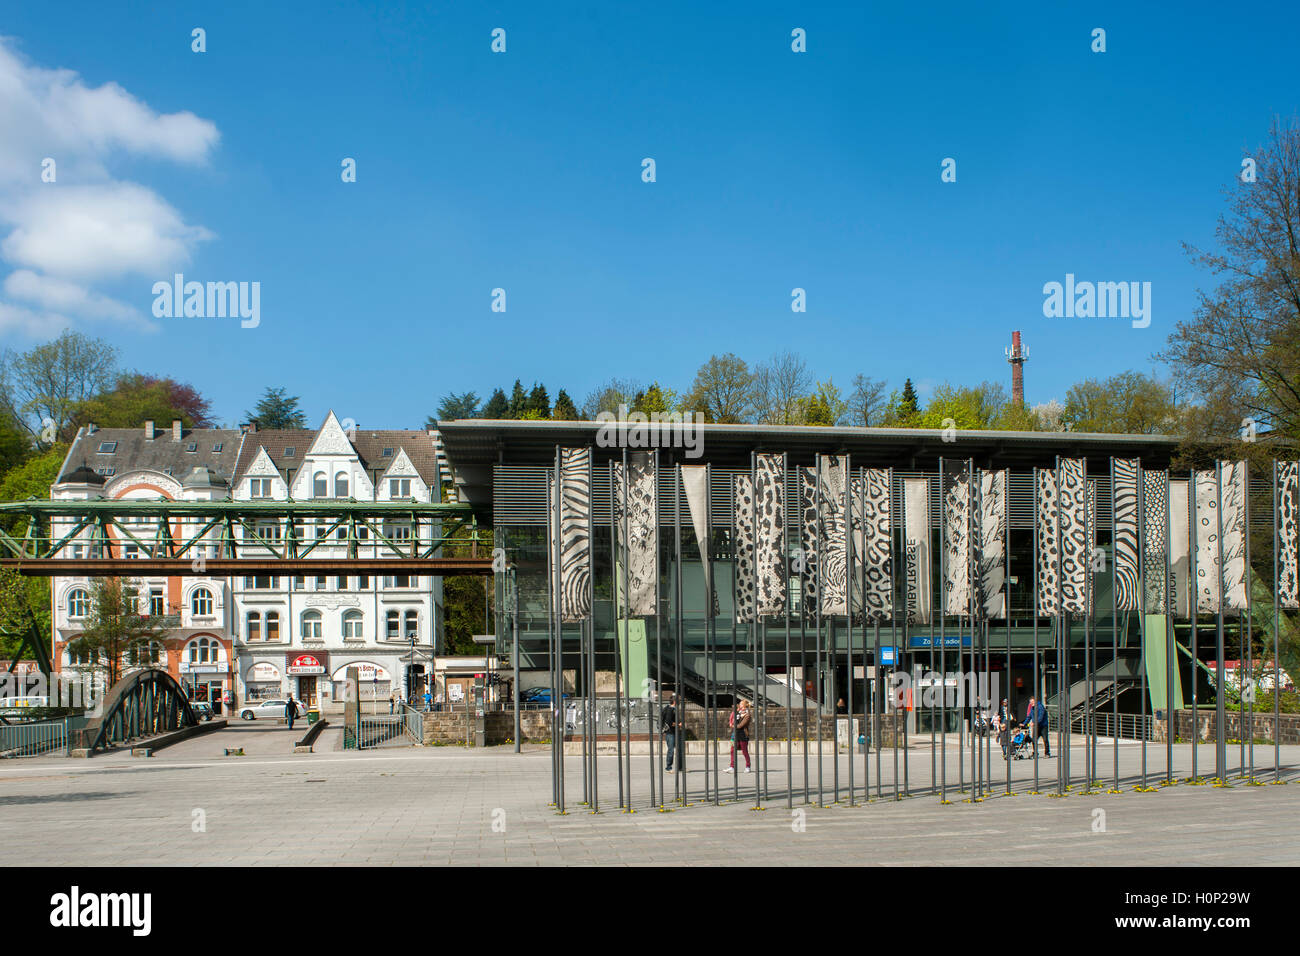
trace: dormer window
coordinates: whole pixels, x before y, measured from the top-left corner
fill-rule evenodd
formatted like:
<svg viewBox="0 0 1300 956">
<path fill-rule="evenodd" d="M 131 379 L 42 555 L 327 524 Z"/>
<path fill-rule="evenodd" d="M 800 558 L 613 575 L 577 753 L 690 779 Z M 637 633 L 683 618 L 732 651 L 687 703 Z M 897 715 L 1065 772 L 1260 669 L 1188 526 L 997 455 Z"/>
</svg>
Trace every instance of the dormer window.
<svg viewBox="0 0 1300 956">
<path fill-rule="evenodd" d="M 104 441 L 99 444 L 97 452 L 99 454 L 114 454 L 117 446 L 117 441 Z"/>
<path fill-rule="evenodd" d="M 394 450 L 392 447 L 383 447 L 381 453 L 381 457 L 387 458 L 388 457 L 392 457 Z"/>
<path fill-rule="evenodd" d="M 100 474 L 101 476 L 110 477 L 115 474 L 115 468 L 111 466 L 104 466 L 96 469 L 96 473 Z"/>
<path fill-rule="evenodd" d="M 224 443 L 220 442 L 214 444 L 213 449 L 213 453 L 220 453 L 223 449 Z"/>
<path fill-rule="evenodd" d="M 288 446 L 284 448 L 283 458 L 291 458 L 295 457 L 296 451 L 296 446 Z"/>
<path fill-rule="evenodd" d="M 197 450 L 197 442 L 192 442 L 187 444 L 186 451 L 190 453 L 195 453 Z"/>
</svg>

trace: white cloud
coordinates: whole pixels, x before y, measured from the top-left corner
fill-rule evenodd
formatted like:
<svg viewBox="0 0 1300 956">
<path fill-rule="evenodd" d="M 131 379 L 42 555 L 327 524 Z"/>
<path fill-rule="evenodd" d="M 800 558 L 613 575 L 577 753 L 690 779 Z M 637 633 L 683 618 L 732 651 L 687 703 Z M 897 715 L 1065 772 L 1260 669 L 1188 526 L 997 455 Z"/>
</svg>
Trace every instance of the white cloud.
<svg viewBox="0 0 1300 956">
<path fill-rule="evenodd" d="M 28 304 L 0 301 L 0 329 L 33 336 L 46 335 L 68 325 L 96 321 L 157 328 L 142 311 L 94 290 L 93 283 L 139 277 L 149 281 L 166 277 L 189 262 L 198 243 L 213 236 L 208 229 L 187 223 L 179 211 L 149 187 L 113 179 L 108 166 L 116 156 L 131 155 L 189 164 L 205 164 L 220 138 L 216 125 L 188 111 L 160 114 L 112 81 L 92 88 L 73 70 L 40 68 L 16 54 L 11 40 L 0 37 L 0 186 L 0 257 L 17 269 L 4 280 L 4 295 Z M 56 162 L 56 182 L 42 181 L 42 162 L 47 156 Z"/>
</svg>

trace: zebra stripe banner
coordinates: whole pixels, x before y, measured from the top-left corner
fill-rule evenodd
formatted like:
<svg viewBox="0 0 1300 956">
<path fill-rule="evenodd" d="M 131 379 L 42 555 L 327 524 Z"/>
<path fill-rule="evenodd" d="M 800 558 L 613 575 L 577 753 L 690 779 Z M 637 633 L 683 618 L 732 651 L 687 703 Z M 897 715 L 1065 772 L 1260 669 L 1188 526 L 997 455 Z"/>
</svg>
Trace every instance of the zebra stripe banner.
<svg viewBox="0 0 1300 956">
<path fill-rule="evenodd" d="M 654 456 L 652 452 L 634 452 L 629 455 L 626 476 L 622 463 L 613 465 L 614 482 L 613 493 L 620 538 L 626 545 L 627 608 L 630 616 L 652 616 L 656 613 L 655 604 L 658 563 L 655 537 L 657 510 Z M 621 594 L 624 583 L 621 572 L 615 584 Z M 624 555 L 621 548 L 618 553 L 620 563 Z"/>
<path fill-rule="evenodd" d="M 1148 614 L 1166 614 L 1167 586 L 1166 564 L 1169 544 L 1168 529 L 1168 473 L 1164 471 L 1144 471 L 1142 500 L 1144 537 L 1143 546 L 1143 566 L 1146 601 L 1144 610 Z"/>
<path fill-rule="evenodd" d="M 1138 545 L 1139 529 L 1138 516 L 1140 467 L 1138 459 L 1113 459 L 1112 513 L 1113 517 L 1113 557 L 1117 611 L 1136 611 L 1140 608 L 1139 595 L 1140 567 Z"/>
<path fill-rule="evenodd" d="M 944 608 L 946 614 L 967 616 L 972 613 L 971 566 L 972 527 L 971 486 L 971 473 L 964 467 L 952 476 L 944 497 L 944 545 L 945 551 Z"/>
<path fill-rule="evenodd" d="M 909 624 L 920 625 L 929 624 L 931 615 L 931 538 L 930 531 L 928 478 L 908 478 L 903 480 L 904 525 L 906 564 L 906 615 Z"/>
<path fill-rule="evenodd" d="M 1300 462 L 1291 461 L 1277 463 L 1277 495 L 1278 507 L 1277 526 L 1279 561 L 1278 599 L 1281 607 L 1289 609 L 1300 609 Z"/>
<path fill-rule="evenodd" d="M 784 614 L 786 602 L 786 556 L 785 551 L 784 456 L 777 454 L 757 454 L 755 464 L 755 479 L 754 496 L 756 512 L 755 543 L 755 568 L 758 590 L 758 612 L 760 616 L 774 616 Z"/>
<path fill-rule="evenodd" d="M 1006 618 L 1005 571 L 1007 520 L 1008 471 L 980 472 L 980 515 L 978 549 L 980 599 L 985 617 L 989 619 Z"/>
<path fill-rule="evenodd" d="M 1243 461 L 1219 463 L 1223 483 L 1220 489 L 1220 508 L 1222 516 L 1223 540 L 1223 592 L 1225 609 L 1242 610 L 1246 609 L 1246 545 L 1247 523 L 1247 464 Z"/>
<path fill-rule="evenodd" d="M 819 580 L 822 615 L 847 615 L 847 516 L 845 511 L 849 461 L 847 456 L 825 456 L 820 459 L 820 469 L 818 480 L 822 513 L 822 539 Z"/>
<path fill-rule="evenodd" d="M 591 452 L 589 448 L 561 448 L 560 453 L 560 494 L 558 523 L 560 539 L 560 556 L 561 620 L 567 624 L 586 620 L 590 614 L 590 529 L 591 511 L 590 480 Z"/>
<path fill-rule="evenodd" d="M 1210 471 L 1195 471 L 1192 478 L 1195 515 L 1194 529 L 1197 576 L 1197 598 L 1196 609 L 1198 613 L 1217 614 L 1221 608 L 1221 576 L 1219 570 L 1219 498 L 1216 474 Z"/>
<path fill-rule="evenodd" d="M 893 614 L 893 594 L 892 497 L 890 491 L 890 471 L 883 469 L 865 469 L 860 477 L 854 478 L 852 495 L 855 571 L 855 583 L 861 583 L 854 591 L 854 612 L 870 622 L 891 618 Z"/>
<path fill-rule="evenodd" d="M 1190 551 L 1189 518 L 1189 483 L 1185 480 L 1171 481 L 1169 485 L 1169 531 L 1170 559 L 1172 567 L 1171 594 L 1175 616 L 1179 618 L 1190 617 L 1189 600 Z"/>
</svg>

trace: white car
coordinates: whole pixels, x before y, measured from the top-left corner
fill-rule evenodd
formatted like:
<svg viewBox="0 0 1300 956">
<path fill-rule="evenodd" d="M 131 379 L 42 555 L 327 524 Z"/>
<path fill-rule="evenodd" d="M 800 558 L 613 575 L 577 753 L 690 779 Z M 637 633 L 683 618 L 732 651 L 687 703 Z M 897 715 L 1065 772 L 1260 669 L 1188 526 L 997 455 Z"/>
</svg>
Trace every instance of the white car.
<svg viewBox="0 0 1300 956">
<path fill-rule="evenodd" d="M 257 718 L 275 718 L 284 719 L 286 715 L 287 699 L 270 699 L 244 705 L 239 712 L 240 717 L 245 720 L 253 720 Z M 306 712 L 303 704 L 299 701 L 295 701 L 296 713 L 297 717 L 304 717 Z"/>
</svg>

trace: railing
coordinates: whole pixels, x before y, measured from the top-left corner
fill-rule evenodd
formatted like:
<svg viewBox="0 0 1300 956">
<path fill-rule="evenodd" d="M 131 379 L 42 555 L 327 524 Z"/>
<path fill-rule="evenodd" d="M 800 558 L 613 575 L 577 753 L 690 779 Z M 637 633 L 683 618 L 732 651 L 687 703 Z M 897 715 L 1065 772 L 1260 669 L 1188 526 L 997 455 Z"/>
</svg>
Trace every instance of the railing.
<svg viewBox="0 0 1300 956">
<path fill-rule="evenodd" d="M 354 736 L 357 749 L 369 749 L 399 738 L 416 743 L 423 742 L 423 718 L 422 714 L 403 702 L 399 711 L 392 714 L 370 715 L 358 715 Z"/>
<path fill-rule="evenodd" d="M 404 729 L 407 736 L 415 743 L 423 743 L 423 715 L 409 704 L 403 703 L 401 713 L 404 723 Z"/>
<path fill-rule="evenodd" d="M 1143 731 L 1145 727 L 1145 740 L 1156 740 L 1154 729 L 1156 721 L 1154 715 L 1119 713 L 1117 723 L 1114 715 L 1110 710 L 1094 711 L 1091 716 L 1091 727 L 1085 726 L 1086 716 L 1082 714 L 1076 715 L 1071 722 L 1071 733 L 1086 734 L 1093 730 L 1098 736 L 1137 740 L 1143 739 Z M 1052 709 L 1048 718 L 1049 732 L 1056 733 L 1060 727 L 1059 715 Z M 1114 732 L 1118 726 L 1118 733 Z"/>
<path fill-rule="evenodd" d="M 18 757 L 35 756 L 67 750 L 67 722 L 62 720 L 45 722 L 7 725 L 0 725 L 0 757 Z"/>
</svg>

